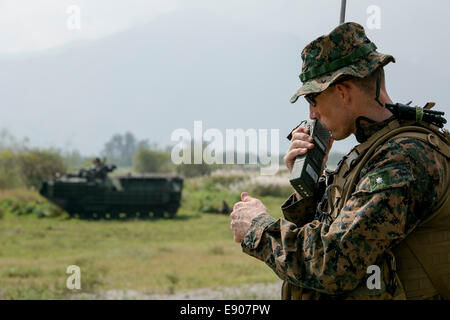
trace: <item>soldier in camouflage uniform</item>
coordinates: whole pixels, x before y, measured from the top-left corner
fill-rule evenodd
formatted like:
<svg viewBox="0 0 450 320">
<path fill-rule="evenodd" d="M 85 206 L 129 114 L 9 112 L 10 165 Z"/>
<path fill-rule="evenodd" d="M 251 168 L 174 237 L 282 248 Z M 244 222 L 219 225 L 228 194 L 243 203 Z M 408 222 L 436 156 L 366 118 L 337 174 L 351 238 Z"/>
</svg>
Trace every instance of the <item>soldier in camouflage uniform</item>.
<svg viewBox="0 0 450 320">
<path fill-rule="evenodd" d="M 303 199 L 296 192 L 281 206 L 285 218 L 276 220 L 270 216 L 262 202 L 244 192 L 230 215 L 235 241 L 240 242 L 244 252 L 264 262 L 283 280 L 282 299 L 424 299 L 447 298 L 450 281 L 450 241 L 449 164 L 450 151 L 448 134 L 418 119 L 413 123 L 397 119 L 383 105 L 392 102 L 385 89 L 383 67 L 390 62 L 395 62 L 394 57 L 376 52 L 376 47 L 366 36 L 362 25 L 350 22 L 340 25 L 329 34 L 312 41 L 302 52 L 302 86 L 291 99 L 292 104 L 303 94 L 310 104 L 310 117 L 321 121 L 337 140 L 344 139 L 353 133 L 360 144 L 344 157 L 334 172 L 326 171 L 322 179 L 326 185 L 328 198 L 323 197 L 321 202 Z M 296 156 L 303 155 L 314 146 L 305 128 L 294 129 L 290 147 L 284 159 L 290 172 Z M 374 265 L 380 268 L 381 286 L 373 288 L 367 285 L 372 274 L 369 267 Z"/>
</svg>

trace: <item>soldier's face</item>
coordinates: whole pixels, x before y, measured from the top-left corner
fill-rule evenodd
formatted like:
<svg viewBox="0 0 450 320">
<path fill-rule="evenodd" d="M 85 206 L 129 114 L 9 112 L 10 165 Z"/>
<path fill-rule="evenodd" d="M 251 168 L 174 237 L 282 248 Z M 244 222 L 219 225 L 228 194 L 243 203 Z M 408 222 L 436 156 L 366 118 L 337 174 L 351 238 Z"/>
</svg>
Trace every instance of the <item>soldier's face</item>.
<svg viewBox="0 0 450 320">
<path fill-rule="evenodd" d="M 340 92 L 335 87 L 331 87 L 322 92 L 320 95 L 315 98 L 316 102 L 316 106 L 310 105 L 310 118 L 319 120 L 332 134 L 333 138 L 336 140 L 341 140 L 346 138 L 353 132 L 354 122 L 352 109 L 343 102 Z"/>
</svg>

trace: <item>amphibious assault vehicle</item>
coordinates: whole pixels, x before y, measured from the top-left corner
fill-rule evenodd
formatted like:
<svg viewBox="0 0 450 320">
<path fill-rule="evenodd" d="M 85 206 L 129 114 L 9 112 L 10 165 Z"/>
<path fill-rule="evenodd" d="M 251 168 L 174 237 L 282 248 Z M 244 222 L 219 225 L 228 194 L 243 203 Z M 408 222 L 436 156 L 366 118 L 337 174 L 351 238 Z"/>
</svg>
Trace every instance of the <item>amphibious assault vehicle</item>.
<svg viewBox="0 0 450 320">
<path fill-rule="evenodd" d="M 69 174 L 46 181 L 44 181 L 40 190 L 40 194 L 69 213 L 71 217 L 76 217 L 92 219 L 146 218 L 161 218 L 166 216 L 170 218 L 174 217 L 180 205 L 183 179 L 177 176 L 161 175 L 130 175 L 111 177 L 109 173 L 116 169 L 115 165 L 98 164 L 90 169 L 82 169 L 76 174 Z"/>
</svg>

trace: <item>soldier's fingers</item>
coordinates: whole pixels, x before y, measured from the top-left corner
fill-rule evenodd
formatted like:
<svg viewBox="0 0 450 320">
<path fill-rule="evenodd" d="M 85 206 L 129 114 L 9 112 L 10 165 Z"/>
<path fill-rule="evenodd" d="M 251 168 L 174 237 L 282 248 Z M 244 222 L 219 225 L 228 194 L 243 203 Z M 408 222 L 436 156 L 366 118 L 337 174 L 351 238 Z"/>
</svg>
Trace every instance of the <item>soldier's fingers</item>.
<svg viewBox="0 0 450 320">
<path fill-rule="evenodd" d="M 296 148 L 298 149 L 294 149 L 288 152 L 285 157 L 285 162 L 290 162 L 294 161 L 294 159 L 298 156 L 304 155 L 309 150 L 305 148 Z"/>
<path fill-rule="evenodd" d="M 288 152 L 294 149 L 299 147 L 303 147 L 306 148 L 308 144 L 312 144 L 311 142 L 313 141 L 311 137 L 302 133 L 303 134 L 298 134 L 294 140 L 294 137 L 291 141 L 291 143 L 287 151 Z M 305 144 L 303 146 L 303 143 L 307 143 Z"/>
<path fill-rule="evenodd" d="M 311 142 L 313 141 L 312 137 L 307 134 L 302 132 L 303 133 L 297 133 L 293 134 L 291 141 L 298 140 L 302 140 Z"/>
<path fill-rule="evenodd" d="M 312 149 L 314 146 L 315 145 L 311 143 L 306 141 L 300 140 L 296 140 L 291 143 L 292 147 L 291 151 L 292 150 L 299 148 L 303 148 Z"/>
<path fill-rule="evenodd" d="M 235 211 L 242 207 L 243 206 L 243 202 L 241 201 L 238 202 L 234 204 L 236 205 L 233 206 L 233 210 Z"/>
<path fill-rule="evenodd" d="M 309 131 L 309 129 L 305 127 L 301 126 L 297 127 L 294 131 L 293 129 L 292 134 L 297 133 L 308 133 Z"/>
</svg>

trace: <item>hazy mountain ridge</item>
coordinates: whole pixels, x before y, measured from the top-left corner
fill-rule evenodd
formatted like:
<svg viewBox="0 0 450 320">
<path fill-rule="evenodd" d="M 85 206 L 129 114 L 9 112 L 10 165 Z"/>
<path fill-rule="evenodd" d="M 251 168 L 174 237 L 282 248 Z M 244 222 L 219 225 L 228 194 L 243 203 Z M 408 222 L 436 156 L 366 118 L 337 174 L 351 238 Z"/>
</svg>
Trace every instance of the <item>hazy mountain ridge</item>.
<svg viewBox="0 0 450 320">
<path fill-rule="evenodd" d="M 92 42 L 82 42 L 32 57 L 0 60 L 0 92 L 5 110 L 0 121 L 0 127 L 6 127 L 16 136 L 27 136 L 37 145 L 78 148 L 84 153 L 97 153 L 113 134 L 131 131 L 139 138 L 164 145 L 169 144 L 171 132 L 177 128 L 185 128 L 193 132 L 193 120 L 203 120 L 203 129 L 248 128 L 280 129 L 281 154 L 289 145 L 284 136 L 303 119 L 309 117 L 305 102 L 290 104 L 289 99 L 301 83 L 298 78 L 301 66 L 300 51 L 310 39 L 301 39 L 286 33 L 269 33 L 261 31 L 254 25 L 247 25 L 220 15 L 198 10 L 185 10 L 167 14 L 147 24 Z M 401 98 L 416 90 L 392 80 L 392 91 Z M 401 70 L 409 67 L 407 60 L 394 68 L 387 80 L 401 77 Z M 355 139 L 337 144 L 338 150 L 348 150 Z M 446 80 L 445 75 L 436 79 Z"/>
<path fill-rule="evenodd" d="M 113 133 L 130 130 L 140 137 L 165 144 L 169 142 L 170 132 L 176 128 L 182 127 L 192 130 L 193 120 L 203 120 L 206 127 L 231 128 L 276 128 L 284 126 L 288 131 L 293 123 L 285 125 L 280 110 L 276 105 L 281 101 L 289 108 L 288 100 L 297 84 L 292 68 L 299 69 L 299 41 L 288 35 L 278 34 L 267 35 L 256 32 L 253 27 L 238 25 L 219 16 L 202 15 L 196 11 L 169 14 L 143 26 L 94 42 L 65 50 L 59 50 L 58 54 L 40 55 L 35 58 L 1 60 L 0 92 L 8 109 L 16 112 L 6 114 L 2 121 L 4 126 L 12 122 L 23 121 L 28 130 L 23 130 L 33 141 L 46 142 L 43 137 L 65 136 L 66 141 L 54 140 L 47 142 L 59 144 L 71 139 L 74 146 L 84 151 L 98 150 Z M 269 113 L 272 108 L 273 116 L 257 118 L 257 112 Z M 187 28 L 173 25 L 182 18 Z M 216 35 L 211 38 L 205 30 L 215 30 Z M 291 56 L 283 60 L 279 59 L 280 52 Z M 280 80 L 294 79 L 290 85 L 283 84 Z M 243 30 L 237 34 L 228 25 Z M 82 146 L 91 140 L 93 146 Z"/>
</svg>

